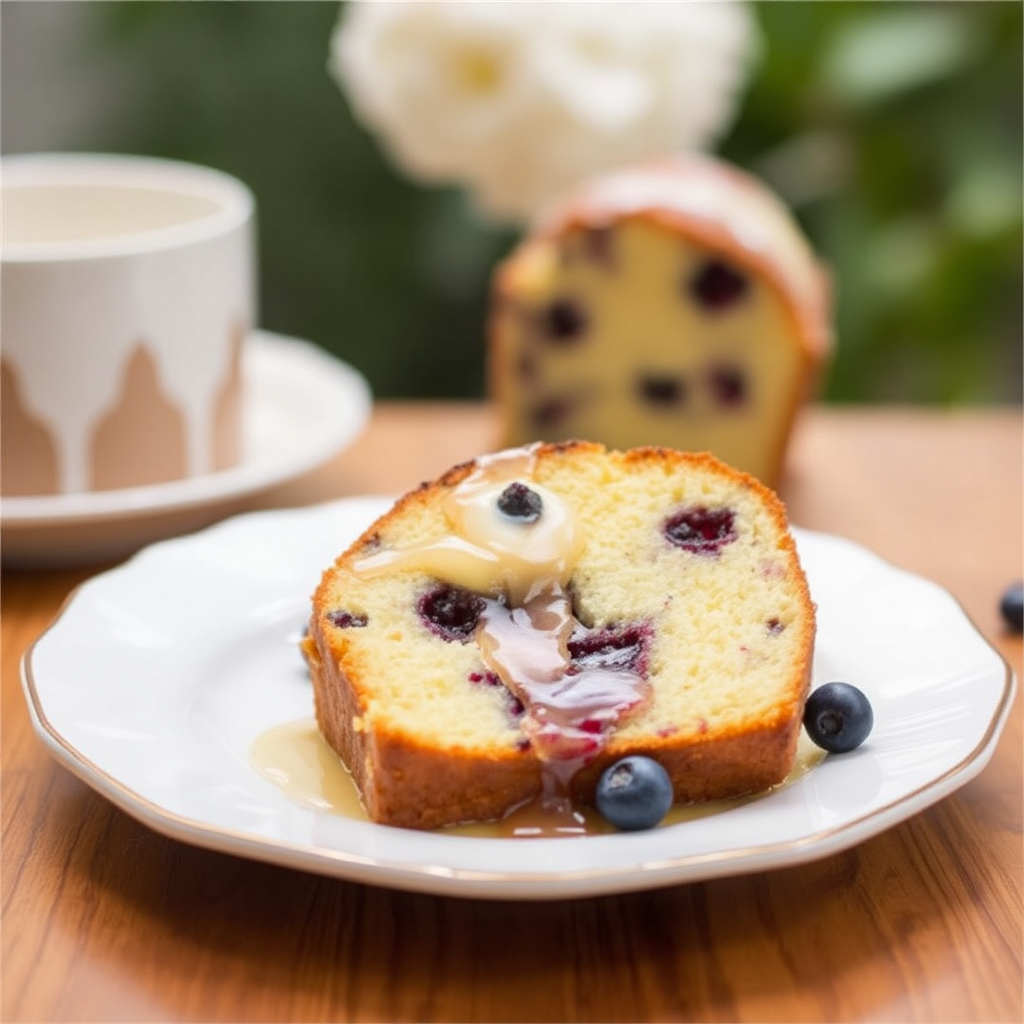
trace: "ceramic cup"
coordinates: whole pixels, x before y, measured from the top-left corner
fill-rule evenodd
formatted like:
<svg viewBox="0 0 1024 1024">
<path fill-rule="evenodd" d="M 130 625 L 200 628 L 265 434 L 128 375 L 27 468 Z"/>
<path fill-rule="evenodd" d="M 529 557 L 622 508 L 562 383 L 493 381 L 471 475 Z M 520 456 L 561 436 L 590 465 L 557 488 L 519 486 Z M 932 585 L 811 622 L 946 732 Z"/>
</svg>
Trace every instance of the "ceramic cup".
<svg viewBox="0 0 1024 1024">
<path fill-rule="evenodd" d="M 241 458 L 242 406 L 241 354 L 245 339 L 255 320 L 253 198 L 247 187 L 229 176 L 205 167 L 141 157 L 110 155 L 43 154 L 8 157 L 0 161 L 2 228 L 0 242 L 0 492 L 6 496 L 70 494 L 154 485 L 227 469 Z"/>
</svg>

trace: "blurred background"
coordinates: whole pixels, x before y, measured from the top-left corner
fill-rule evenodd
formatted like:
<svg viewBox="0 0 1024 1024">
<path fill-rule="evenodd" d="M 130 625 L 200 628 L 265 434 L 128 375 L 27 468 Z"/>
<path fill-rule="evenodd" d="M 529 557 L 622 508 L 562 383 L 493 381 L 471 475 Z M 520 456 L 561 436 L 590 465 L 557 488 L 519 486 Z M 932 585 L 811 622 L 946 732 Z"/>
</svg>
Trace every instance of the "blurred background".
<svg viewBox="0 0 1024 1024">
<path fill-rule="evenodd" d="M 317 343 L 365 373 L 377 397 L 477 398 L 484 394 L 485 314 L 491 269 L 516 240 L 515 231 L 483 223 L 457 189 L 426 187 L 404 176 L 356 121 L 326 65 L 330 35 L 343 8 L 333 2 L 41 2 L 3 0 L 0 10 L 0 148 L 6 153 L 46 150 L 123 151 L 187 160 L 219 167 L 247 182 L 258 199 L 262 327 Z M 754 7 L 764 47 L 731 129 L 715 151 L 764 177 L 785 198 L 834 274 L 838 351 L 824 390 L 828 401 L 951 404 L 1022 402 L 1022 9 L 1018 2 L 794 3 L 763 0 Z"/>
</svg>

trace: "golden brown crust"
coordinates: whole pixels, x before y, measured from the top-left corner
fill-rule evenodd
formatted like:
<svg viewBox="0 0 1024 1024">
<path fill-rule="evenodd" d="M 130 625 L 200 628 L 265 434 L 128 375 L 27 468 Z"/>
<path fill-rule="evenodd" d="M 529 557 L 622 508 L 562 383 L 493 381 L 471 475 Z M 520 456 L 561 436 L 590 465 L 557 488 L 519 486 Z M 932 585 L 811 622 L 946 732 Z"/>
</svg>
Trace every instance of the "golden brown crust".
<svg viewBox="0 0 1024 1024">
<path fill-rule="evenodd" d="M 771 723 L 762 723 L 731 735 L 719 735 L 704 743 L 688 738 L 682 741 L 652 739 L 641 746 L 631 747 L 613 744 L 580 772 L 575 781 L 574 790 L 581 800 L 591 803 L 598 778 L 606 768 L 622 757 L 637 753 L 653 757 L 665 768 L 672 780 L 676 803 L 692 803 L 730 799 L 764 791 L 782 782 L 792 770 L 800 729 L 800 719 L 790 716 Z"/>
<path fill-rule="evenodd" d="M 330 746 L 337 752 L 353 777 L 370 819 L 401 827 L 431 829 L 463 821 L 485 821 L 500 818 L 508 809 L 532 799 L 540 790 L 540 765 L 527 751 L 484 758 L 453 757 L 450 752 L 437 751 L 407 735 L 376 730 L 367 732 L 355 727 L 362 715 L 356 691 L 341 666 L 345 660 L 345 648 L 326 639 L 322 631 L 314 630 L 316 640 L 307 639 L 304 645 L 314 687 L 317 724 Z"/>
<path fill-rule="evenodd" d="M 372 820 L 412 828 L 432 828 L 459 822 L 495 819 L 541 793 L 541 764 L 532 749 L 496 745 L 484 752 L 441 750 L 404 730 L 390 727 L 385 715 L 367 724 L 367 697 L 351 630 L 335 628 L 328 619 L 336 598 L 336 574 L 396 525 L 434 503 L 468 476 L 476 463 L 463 463 L 403 496 L 325 571 L 313 597 L 313 614 L 303 647 L 313 681 L 317 722 L 324 736 L 350 770 Z M 626 738 L 614 735 L 601 755 L 575 777 L 572 792 L 581 801 L 592 802 L 595 783 L 603 769 L 626 754 L 641 753 L 657 758 L 670 773 L 679 802 L 721 799 L 762 791 L 781 782 L 792 768 L 810 677 L 814 640 L 814 609 L 788 526 L 786 508 L 772 490 L 750 475 L 729 468 L 707 453 L 686 453 L 659 447 L 643 447 L 620 454 L 583 440 L 533 445 L 538 473 L 548 461 L 602 456 L 640 470 L 659 466 L 666 474 L 697 470 L 719 474 L 754 495 L 778 532 L 777 544 L 790 569 L 805 628 L 793 664 L 793 672 L 771 714 L 745 722 L 743 728 Z"/>
</svg>

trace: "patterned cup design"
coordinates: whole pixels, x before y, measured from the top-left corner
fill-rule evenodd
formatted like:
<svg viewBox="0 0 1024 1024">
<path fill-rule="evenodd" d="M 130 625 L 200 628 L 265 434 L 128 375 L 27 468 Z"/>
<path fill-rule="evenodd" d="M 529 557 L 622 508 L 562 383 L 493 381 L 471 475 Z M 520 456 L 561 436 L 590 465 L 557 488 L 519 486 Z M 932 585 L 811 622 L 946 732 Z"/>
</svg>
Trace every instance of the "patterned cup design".
<svg viewBox="0 0 1024 1024">
<path fill-rule="evenodd" d="M 69 494 L 165 483 L 230 468 L 242 459 L 242 355 L 245 338 L 254 322 L 252 198 L 242 184 L 209 169 L 142 158 L 75 156 L 9 157 L 3 164 L 5 207 L 15 211 L 3 254 L 2 352 L 0 359 L 0 489 L 5 496 Z M 88 204 L 90 186 L 95 188 L 95 203 Z"/>
</svg>

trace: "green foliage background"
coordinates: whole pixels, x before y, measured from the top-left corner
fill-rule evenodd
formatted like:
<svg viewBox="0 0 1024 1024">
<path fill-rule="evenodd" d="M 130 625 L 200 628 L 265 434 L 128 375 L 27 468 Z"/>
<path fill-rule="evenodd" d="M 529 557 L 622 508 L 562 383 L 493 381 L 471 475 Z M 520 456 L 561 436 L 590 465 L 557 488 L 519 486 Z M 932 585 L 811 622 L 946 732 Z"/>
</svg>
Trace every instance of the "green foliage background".
<svg viewBox="0 0 1024 1024">
<path fill-rule="evenodd" d="M 951 403 L 1021 401 L 1022 4 L 1015 2 L 763 2 L 755 6 L 766 46 L 733 128 L 717 151 L 767 178 L 791 204 L 816 247 L 832 268 L 836 292 L 837 356 L 825 390 L 828 400 Z M 341 9 L 334 2 L 155 2 L 90 2 L 85 30 L 66 59 L 79 69 L 101 66 L 119 82 L 115 99 L 71 131 L 59 149 L 139 152 L 210 164 L 235 174 L 254 188 L 259 208 L 262 326 L 314 341 L 361 369 L 380 397 L 474 397 L 484 394 L 484 318 L 491 267 L 514 241 L 514 234 L 478 222 L 457 190 L 421 187 L 391 166 L 378 145 L 352 118 L 346 100 L 326 70 L 327 42 Z"/>
</svg>

